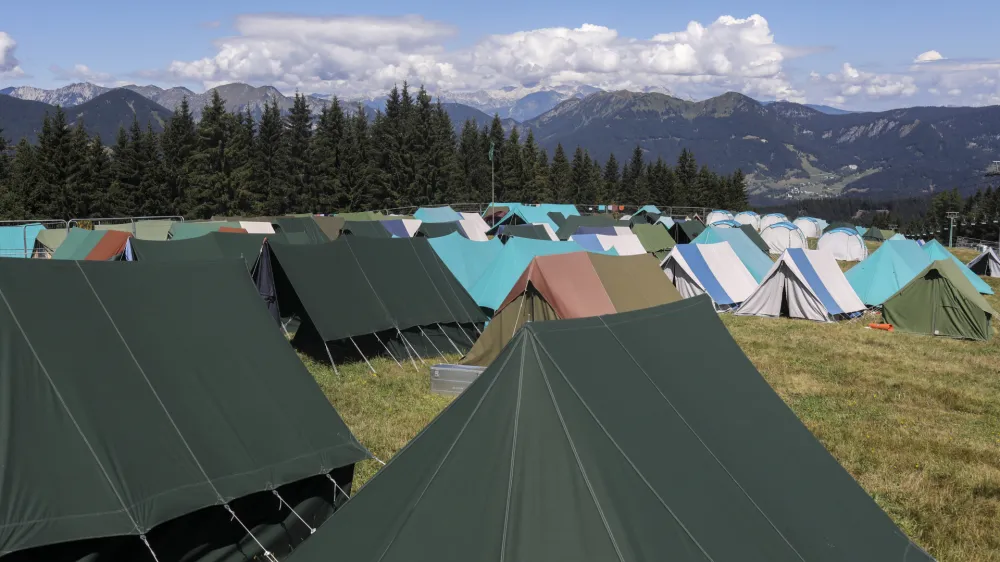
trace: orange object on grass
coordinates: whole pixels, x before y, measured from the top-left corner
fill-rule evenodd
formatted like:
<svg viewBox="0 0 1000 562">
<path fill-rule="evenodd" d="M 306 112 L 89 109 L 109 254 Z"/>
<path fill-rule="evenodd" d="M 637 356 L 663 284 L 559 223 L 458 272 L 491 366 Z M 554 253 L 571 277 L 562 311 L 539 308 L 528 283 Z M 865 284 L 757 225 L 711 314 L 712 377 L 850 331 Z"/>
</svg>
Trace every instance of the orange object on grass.
<svg viewBox="0 0 1000 562">
<path fill-rule="evenodd" d="M 895 331 L 892 324 L 885 324 L 871 323 L 868 327 L 872 329 L 883 330 L 891 332 Z"/>
</svg>

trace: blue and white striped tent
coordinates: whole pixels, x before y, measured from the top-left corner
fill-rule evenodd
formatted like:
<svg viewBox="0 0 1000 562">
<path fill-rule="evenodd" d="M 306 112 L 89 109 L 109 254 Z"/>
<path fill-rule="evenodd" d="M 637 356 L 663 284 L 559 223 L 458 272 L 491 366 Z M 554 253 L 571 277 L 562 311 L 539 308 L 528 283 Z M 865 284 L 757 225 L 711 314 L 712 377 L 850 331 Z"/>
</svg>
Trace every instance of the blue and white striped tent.
<svg viewBox="0 0 1000 562">
<path fill-rule="evenodd" d="M 661 267 L 683 297 L 688 298 L 706 293 L 710 296 L 718 310 L 728 310 L 737 306 L 753 293 L 757 286 L 755 279 L 744 265 L 727 241 L 711 244 L 677 244 L 661 263 Z"/>
<path fill-rule="evenodd" d="M 781 255 L 758 288 L 746 299 L 735 313 L 739 315 L 775 317 L 784 316 L 824 322 L 851 318 L 863 312 L 866 308 L 829 252 L 799 248 L 793 248 L 787 250 Z"/>
</svg>

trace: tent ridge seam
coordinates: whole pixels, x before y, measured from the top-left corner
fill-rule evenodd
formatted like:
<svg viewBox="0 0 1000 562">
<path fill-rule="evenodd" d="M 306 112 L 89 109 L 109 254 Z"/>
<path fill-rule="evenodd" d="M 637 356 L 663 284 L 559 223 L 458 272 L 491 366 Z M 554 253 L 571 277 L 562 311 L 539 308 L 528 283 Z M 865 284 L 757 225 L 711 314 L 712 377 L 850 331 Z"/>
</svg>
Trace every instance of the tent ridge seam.
<svg viewBox="0 0 1000 562">
<path fill-rule="evenodd" d="M 10 304 L 1 287 L 0 296 L 4 302 L 36 361 L 44 374 L 64 410 L 76 428 L 78 433 L 84 442 L 122 507 L 120 511 L 124 511 L 132 523 L 136 531 L 143 532 L 138 523 L 126 506 L 125 502 L 118 491 L 104 466 L 76 418 L 72 412 L 44 364 Z M 105 513 L 118 513 L 114 511 Z"/>
<path fill-rule="evenodd" d="M 99 295 L 80 265 L 78 260 L 75 264 L 111 323 L 120 339 L 125 346 L 131 358 L 159 404 L 164 413 L 207 482 L 214 492 L 221 503 L 225 503 L 225 501 L 193 451 L 167 408 L 146 374 L 144 369 L 138 360 Z"/>
<path fill-rule="evenodd" d="M 522 390 L 524 370 L 524 364 L 527 346 L 522 346 L 518 384 L 518 391 L 515 411 L 509 477 L 505 507 L 504 522 L 500 556 L 500 562 L 504 562 L 505 558 L 508 526 L 514 476 L 514 472 L 518 432 L 519 428 L 519 419 L 522 397 Z"/>
<path fill-rule="evenodd" d="M 540 358 L 536 344 L 544 350 L 544 346 L 538 341 L 537 336 L 530 339 L 534 353 L 540 369 L 552 404 L 559 419 L 561 427 L 574 456 L 578 468 L 590 493 L 592 499 L 605 527 L 606 531 L 620 561 L 625 562 L 622 554 L 603 509 L 598 499 L 580 458 L 576 447 L 557 402 L 548 379 L 547 372 Z M 546 352 L 546 354 L 561 373 L 561 369 L 552 357 Z"/>
<path fill-rule="evenodd" d="M 715 454 L 680 412 L 666 396 L 658 385 L 652 379 L 647 372 L 618 337 L 616 333 L 605 323 L 603 318 L 600 318 L 602 323 L 623 350 L 640 370 L 644 376 L 689 430 L 724 471 L 774 530 L 802 562 L 806 562 L 804 558 L 776 526 L 724 464 Z"/>
<path fill-rule="evenodd" d="M 552 361 L 560 375 L 609 440 L 615 447 L 632 468 L 637 475 L 666 509 L 668 512 L 694 543 L 705 557 L 711 562 L 716 562 L 712 558 L 683 522 L 672 509 L 652 486 L 627 454 L 620 447 L 600 421 L 586 402 L 572 384 L 568 378 L 542 343 L 539 341 L 539 345 L 550 361 Z M 546 370 L 542 367 L 543 377 Z"/>
<path fill-rule="evenodd" d="M 427 491 L 434 481 L 462 436 L 481 406 L 489 395 L 496 382 L 501 377 L 495 376 L 464 423 L 461 429 L 455 437 L 441 461 L 431 475 L 420 494 L 408 509 L 405 516 L 393 533 L 391 538 L 382 553 L 375 562 L 381 562 L 388 553 L 403 527 L 409 519 Z M 505 368 L 510 359 L 510 355 L 508 355 L 498 370 L 501 371 Z"/>
</svg>

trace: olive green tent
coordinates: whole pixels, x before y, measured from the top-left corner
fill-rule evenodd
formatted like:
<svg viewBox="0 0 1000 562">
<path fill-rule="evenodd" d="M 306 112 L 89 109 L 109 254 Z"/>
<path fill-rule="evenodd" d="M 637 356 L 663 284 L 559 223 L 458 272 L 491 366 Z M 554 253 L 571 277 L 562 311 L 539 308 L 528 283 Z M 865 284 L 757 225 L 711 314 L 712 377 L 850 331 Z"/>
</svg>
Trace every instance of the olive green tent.
<svg viewBox="0 0 1000 562">
<path fill-rule="evenodd" d="M 36 236 L 34 248 L 33 257 L 49 260 L 66 239 L 68 234 L 68 229 L 62 228 L 53 228 L 39 231 Z"/>
<path fill-rule="evenodd" d="M 314 216 L 312 218 L 316 223 L 320 229 L 326 236 L 330 240 L 335 240 L 340 236 L 342 228 L 346 222 L 344 218 L 336 216 Z"/>
<path fill-rule="evenodd" d="M 387 217 L 382 212 L 362 211 L 360 212 L 354 212 L 338 213 L 336 216 L 340 217 L 347 221 L 364 221 L 366 220 L 373 221 L 381 220 Z"/>
<path fill-rule="evenodd" d="M 282 234 L 286 243 L 293 244 L 316 244 L 328 242 L 330 239 L 323 231 L 311 215 L 300 217 L 275 217 L 274 222 L 278 227 L 277 231 Z"/>
<path fill-rule="evenodd" d="M 178 221 L 164 220 L 140 220 L 136 222 L 114 224 L 100 224 L 94 226 L 94 230 L 115 230 L 132 234 L 133 237 L 142 240 L 167 240 L 173 223 Z"/>
<path fill-rule="evenodd" d="M 421 433 L 400 452 L 323 527 L 288 558 L 286 562 L 374 561 L 389 562 L 557 562 L 712 562 L 933 562 L 932 558 L 912 543 L 782 401 L 733 340 L 706 295 L 658 307 L 601 317 L 526 323 L 494 363 Z"/>
<path fill-rule="evenodd" d="M 275 319 L 297 317 L 302 322 L 292 342 L 310 354 L 338 362 L 339 355 L 355 358 L 360 354 L 366 357 L 386 351 L 397 362 L 407 360 L 414 351 L 422 357 L 432 357 L 447 353 L 466 353 L 487 317 L 434 251 L 426 238 L 377 239 L 345 235 L 335 242 L 313 245 L 265 244 L 253 273 L 259 290 Z"/>
<path fill-rule="evenodd" d="M 127 264 L 123 263 L 0 259 L 0 338 L 4 343 L 0 401 L 0 558 L 6 561 L 153 560 L 140 538 L 143 534 L 160 560 L 238 561 L 263 555 L 241 525 L 245 524 L 268 549 L 283 555 L 309 532 L 287 508 L 289 504 L 315 527 L 332 510 L 335 487 L 325 476 L 331 472 L 342 488 L 351 482 L 354 463 L 370 456 L 353 436 L 281 334 L 275 329 L 241 260 Z M 53 330 L 53 318 L 72 318 L 69 324 Z M 279 508 L 273 489 L 288 503 Z"/>
<path fill-rule="evenodd" d="M 658 258 L 662 260 L 671 249 L 675 246 L 675 242 L 669 233 L 668 229 L 662 224 L 635 224 L 632 228 L 632 232 L 637 236 L 644 249 Z"/>
<path fill-rule="evenodd" d="M 279 234 L 255 234 L 220 232 L 212 232 L 205 235 L 189 239 L 161 241 L 148 241 L 131 239 L 125 253 L 125 259 L 129 261 L 161 261 L 228 259 L 242 259 L 250 269 L 256 262 L 264 240 L 281 241 L 284 237 Z"/>
<path fill-rule="evenodd" d="M 991 318 L 996 314 L 985 299 L 951 260 L 940 260 L 933 262 L 894 295 L 888 298 L 883 305 L 883 318 L 900 331 L 986 341 L 991 337 Z"/>
</svg>

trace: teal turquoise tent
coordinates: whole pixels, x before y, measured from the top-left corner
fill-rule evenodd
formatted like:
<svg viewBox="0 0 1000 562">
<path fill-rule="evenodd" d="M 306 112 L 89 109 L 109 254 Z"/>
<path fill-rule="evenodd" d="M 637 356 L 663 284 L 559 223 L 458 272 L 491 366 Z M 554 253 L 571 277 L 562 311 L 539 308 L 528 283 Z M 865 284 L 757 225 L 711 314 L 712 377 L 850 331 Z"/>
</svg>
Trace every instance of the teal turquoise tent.
<svg viewBox="0 0 1000 562">
<path fill-rule="evenodd" d="M 235 221 L 204 221 L 200 222 L 190 221 L 175 221 L 170 227 L 170 239 L 178 240 L 194 238 L 205 235 L 210 232 L 218 232 L 222 227 L 233 228 L 240 228 L 240 223 Z"/>
<path fill-rule="evenodd" d="M 904 235 L 900 233 L 897 233 L 888 239 L 891 240 L 905 240 L 907 239 Z"/>
<path fill-rule="evenodd" d="M 924 252 L 916 242 L 909 240 L 883 242 L 881 246 L 866 259 L 853 267 L 845 275 L 857 294 L 866 305 L 879 306 L 906 285 L 933 261 L 928 253 Z"/>
<path fill-rule="evenodd" d="M 473 298 L 480 307 L 496 310 L 534 257 L 586 250 L 575 242 L 566 242 L 546 241 L 515 237 L 508 241 L 491 265 L 487 268 L 469 291 Z"/>
<path fill-rule="evenodd" d="M 39 232 L 45 230 L 44 226 L 38 223 L 27 224 L 7 226 L 0 227 L 0 257 L 27 258 L 31 256 L 35 246 L 35 241 Z"/>
<path fill-rule="evenodd" d="M 640 207 L 635 214 L 642 212 L 653 213 L 659 215 L 663 215 L 662 211 L 658 209 L 655 205 L 645 205 Z"/>
<path fill-rule="evenodd" d="M 422 221 L 428 223 L 458 222 L 462 220 L 462 216 L 448 205 L 443 207 L 420 207 L 414 214 L 414 218 Z"/>
<path fill-rule="evenodd" d="M 956 258 L 951 252 L 936 240 L 932 239 L 920 248 L 930 257 L 931 261 L 946 260 L 952 261 L 957 267 L 960 272 L 969 280 L 972 285 L 979 293 L 991 295 L 995 293 L 990 286 L 967 266 Z"/>
<path fill-rule="evenodd" d="M 863 237 L 865 236 L 868 230 L 868 227 L 858 226 L 855 227 L 855 228 L 859 234 Z"/>
<path fill-rule="evenodd" d="M 576 206 L 571 204 L 540 204 L 537 206 L 547 214 L 553 212 L 559 212 L 565 217 L 582 215 L 581 214 Z"/>
<path fill-rule="evenodd" d="M 487 268 L 492 264 L 505 246 L 498 238 L 494 238 L 487 242 L 473 241 L 456 232 L 446 236 L 429 239 L 430 245 L 460 283 L 466 290 L 471 291 L 473 286 Z"/>
<path fill-rule="evenodd" d="M 728 242 L 743 264 L 758 283 L 762 282 L 774 263 L 769 256 L 758 248 L 741 228 L 722 228 L 709 226 L 690 243 L 695 244 L 710 244 L 722 242 Z"/>
</svg>

